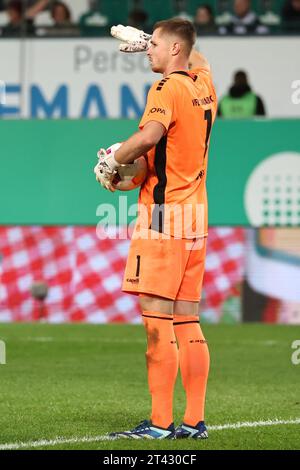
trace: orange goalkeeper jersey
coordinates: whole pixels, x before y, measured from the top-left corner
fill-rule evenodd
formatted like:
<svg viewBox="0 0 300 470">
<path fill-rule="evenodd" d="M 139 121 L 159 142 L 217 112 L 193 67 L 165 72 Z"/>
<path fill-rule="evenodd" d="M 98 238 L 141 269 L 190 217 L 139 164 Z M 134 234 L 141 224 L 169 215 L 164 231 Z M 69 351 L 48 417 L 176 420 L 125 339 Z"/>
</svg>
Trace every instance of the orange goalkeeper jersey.
<svg viewBox="0 0 300 470">
<path fill-rule="evenodd" d="M 182 71 L 174 72 L 159 81 L 155 82 L 149 91 L 146 107 L 139 126 L 141 130 L 146 123 L 153 120 L 162 123 L 166 130 L 165 134 L 155 147 L 150 150 L 147 155 L 148 163 L 148 175 L 139 193 L 139 220 L 141 227 L 148 228 L 170 235 L 185 238 L 194 238 L 206 236 L 208 223 L 207 210 L 206 179 L 209 141 L 211 129 L 216 115 L 217 101 L 211 75 L 207 70 L 198 68 L 192 71 Z"/>
</svg>

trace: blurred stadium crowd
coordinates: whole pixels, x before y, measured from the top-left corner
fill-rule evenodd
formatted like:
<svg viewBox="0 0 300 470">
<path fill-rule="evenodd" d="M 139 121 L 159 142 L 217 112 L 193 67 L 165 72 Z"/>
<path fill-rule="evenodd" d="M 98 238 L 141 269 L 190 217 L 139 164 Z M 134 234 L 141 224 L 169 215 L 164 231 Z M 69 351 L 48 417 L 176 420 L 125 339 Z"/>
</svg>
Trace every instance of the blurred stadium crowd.
<svg viewBox="0 0 300 470">
<path fill-rule="evenodd" d="M 62 1 L 48 0 L 0 0 L 0 37 L 40 36 L 108 36 L 111 25 L 121 23 L 144 29 L 149 32 L 156 21 L 163 18 L 180 17 L 188 19 L 194 22 L 198 35 L 257 35 L 280 34 L 300 34 L 300 0 L 162 0 L 66 0 Z"/>
</svg>

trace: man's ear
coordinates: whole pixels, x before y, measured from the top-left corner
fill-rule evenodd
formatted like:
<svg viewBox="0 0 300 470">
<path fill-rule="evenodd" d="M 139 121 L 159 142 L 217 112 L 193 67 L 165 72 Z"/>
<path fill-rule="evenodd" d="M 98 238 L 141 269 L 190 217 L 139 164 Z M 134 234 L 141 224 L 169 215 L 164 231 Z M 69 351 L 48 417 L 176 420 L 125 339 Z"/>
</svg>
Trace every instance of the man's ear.
<svg viewBox="0 0 300 470">
<path fill-rule="evenodd" d="M 178 55 L 181 49 L 181 46 L 179 42 L 174 42 L 172 46 L 171 53 L 173 56 Z"/>
</svg>

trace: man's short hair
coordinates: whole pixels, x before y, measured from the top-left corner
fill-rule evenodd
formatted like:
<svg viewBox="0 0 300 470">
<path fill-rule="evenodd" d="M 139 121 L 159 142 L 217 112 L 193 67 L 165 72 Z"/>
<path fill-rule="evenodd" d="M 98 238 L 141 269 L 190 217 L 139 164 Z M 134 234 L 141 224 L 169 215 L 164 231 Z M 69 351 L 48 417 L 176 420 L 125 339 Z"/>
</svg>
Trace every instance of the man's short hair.
<svg viewBox="0 0 300 470">
<path fill-rule="evenodd" d="M 176 35 L 182 39 L 186 44 L 186 50 L 188 57 L 194 44 L 196 39 L 196 32 L 194 26 L 190 21 L 179 18 L 171 18 L 173 19 L 159 21 L 154 24 L 153 31 L 159 28 L 161 29 L 163 33 L 172 34 Z"/>
</svg>

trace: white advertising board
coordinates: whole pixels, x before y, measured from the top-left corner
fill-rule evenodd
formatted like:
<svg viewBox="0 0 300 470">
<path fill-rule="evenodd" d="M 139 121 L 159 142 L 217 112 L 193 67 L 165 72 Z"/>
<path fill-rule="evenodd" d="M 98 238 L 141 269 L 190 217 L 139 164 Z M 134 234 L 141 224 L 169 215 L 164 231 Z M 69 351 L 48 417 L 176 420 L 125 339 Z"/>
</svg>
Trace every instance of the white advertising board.
<svg viewBox="0 0 300 470">
<path fill-rule="evenodd" d="M 83 39 L 34 39 L 23 41 L 4 39 L 0 41 L 0 82 L 5 84 L 6 99 L 2 99 L 0 105 L 0 118 L 125 118 L 135 118 L 141 115 L 149 87 L 159 76 L 150 71 L 146 54 L 123 54 L 118 51 L 118 42 L 112 39 Z M 211 64 L 218 96 L 222 96 L 230 87 L 234 71 L 242 69 L 248 72 L 250 83 L 254 91 L 264 100 L 268 117 L 300 117 L 300 38 L 223 38 L 198 38 L 197 46 L 207 57 Z"/>
</svg>

